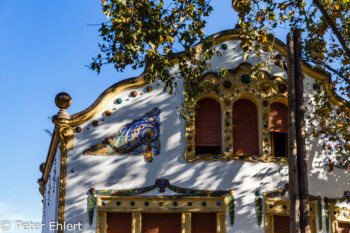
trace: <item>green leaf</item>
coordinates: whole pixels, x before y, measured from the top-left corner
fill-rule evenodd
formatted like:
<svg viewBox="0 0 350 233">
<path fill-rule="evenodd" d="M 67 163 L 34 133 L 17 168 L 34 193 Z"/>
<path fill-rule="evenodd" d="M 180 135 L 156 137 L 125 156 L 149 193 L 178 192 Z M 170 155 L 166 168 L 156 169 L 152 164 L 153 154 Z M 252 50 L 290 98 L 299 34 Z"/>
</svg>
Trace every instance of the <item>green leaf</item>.
<svg viewBox="0 0 350 233">
<path fill-rule="evenodd" d="M 246 61 L 248 59 L 249 55 L 248 53 L 244 53 L 244 61 Z"/>
</svg>

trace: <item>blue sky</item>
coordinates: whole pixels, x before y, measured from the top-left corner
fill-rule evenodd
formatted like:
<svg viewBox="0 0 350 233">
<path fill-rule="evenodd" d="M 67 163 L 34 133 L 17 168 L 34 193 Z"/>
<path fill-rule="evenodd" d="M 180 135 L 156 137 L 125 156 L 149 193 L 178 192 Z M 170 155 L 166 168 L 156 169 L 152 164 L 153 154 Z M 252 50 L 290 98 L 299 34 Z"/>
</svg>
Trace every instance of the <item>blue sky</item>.
<svg viewBox="0 0 350 233">
<path fill-rule="evenodd" d="M 89 24 L 97 24 L 107 21 L 101 10 L 101 4 L 99 0 L 62 0 L 58 1 L 36 0 L 0 0 L 0 75 L 1 87 L 0 96 L 2 113 L 0 117 L 0 141 L 1 145 L 0 180 L 1 187 L 0 198 L 0 223 L 3 219 L 41 222 L 42 210 L 42 198 L 38 191 L 37 179 L 40 178 L 39 165 L 45 161 L 50 141 L 50 137 L 43 129 L 53 130 L 53 125 L 49 118 L 57 113 L 59 109 L 54 104 L 55 95 L 62 91 L 69 93 L 73 100 L 68 112 L 72 114 L 80 111 L 91 105 L 103 91 L 113 84 L 123 79 L 138 75 L 143 71 L 127 71 L 123 73 L 118 73 L 110 67 L 103 67 L 100 76 L 86 67 L 91 61 L 92 57 L 97 55 L 99 38 L 98 26 L 89 26 Z M 221 30 L 233 28 L 237 21 L 236 13 L 231 9 L 231 0 L 212 0 L 214 11 L 208 22 L 207 34 L 211 34 Z M 40 232 L 20 230 L 7 232 Z"/>
</svg>

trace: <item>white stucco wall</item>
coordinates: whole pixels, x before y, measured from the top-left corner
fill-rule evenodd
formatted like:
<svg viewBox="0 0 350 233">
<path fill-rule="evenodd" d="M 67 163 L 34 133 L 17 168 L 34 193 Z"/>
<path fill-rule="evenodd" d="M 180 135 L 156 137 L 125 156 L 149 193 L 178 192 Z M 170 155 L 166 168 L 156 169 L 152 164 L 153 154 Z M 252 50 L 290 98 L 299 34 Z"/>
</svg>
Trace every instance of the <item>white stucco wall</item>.
<svg viewBox="0 0 350 233">
<path fill-rule="evenodd" d="M 55 231 L 50 231 L 50 223 L 53 223 L 57 221 L 58 196 L 59 192 L 59 187 L 60 165 L 60 154 L 59 150 L 57 150 L 53 161 L 51 170 L 46 184 L 44 197 L 43 202 L 43 217 L 42 224 L 43 222 L 42 232 L 57 232 Z"/>
<path fill-rule="evenodd" d="M 69 223 L 82 223 L 84 233 L 91 233 L 96 232 L 96 213 L 92 227 L 88 223 L 87 200 L 90 187 L 114 189 L 136 188 L 151 185 L 159 178 L 166 178 L 174 185 L 186 188 L 216 190 L 223 190 L 234 189 L 236 201 L 235 226 L 227 225 L 227 232 L 240 232 L 244 233 L 257 232 L 264 233 L 264 228 L 257 225 L 257 217 L 255 209 L 255 197 L 254 192 L 258 189 L 265 191 L 270 191 L 281 188 L 288 180 L 288 169 L 287 164 L 266 163 L 261 162 L 221 161 L 216 161 L 188 163 L 184 158 L 185 144 L 185 121 L 178 115 L 176 107 L 181 107 L 182 98 L 180 94 L 182 85 L 178 85 L 180 91 L 170 95 L 164 92 L 162 85 L 154 84 L 152 93 L 145 91 L 146 86 L 135 90 L 139 93 L 136 98 L 128 97 L 132 89 L 118 95 L 106 106 L 104 110 L 88 122 L 81 125 L 83 131 L 74 135 L 74 149 L 68 152 L 67 179 L 65 213 L 65 220 Z M 150 163 L 145 162 L 143 156 L 84 156 L 83 152 L 119 130 L 123 126 L 153 109 L 158 106 L 162 111 L 160 116 L 161 126 L 161 147 L 160 154 Z M 334 174 L 329 174 L 321 156 L 322 150 L 320 139 L 309 138 L 307 142 L 309 161 L 309 186 L 310 194 L 331 197 L 340 197 L 345 190 L 349 190 L 349 175 L 345 170 L 335 169 Z M 222 51 L 222 56 L 213 60 L 214 72 L 223 67 L 233 69 L 243 62 L 243 54 L 239 49 L 239 41 L 223 42 L 228 44 L 228 50 Z M 313 94 L 312 86 L 314 79 L 307 76 L 304 80 L 306 97 Z M 281 68 L 274 66 L 272 72 L 284 75 Z M 108 117 L 104 116 L 103 111 L 112 110 L 112 115 Z M 99 127 L 93 127 L 91 123 L 94 119 L 99 121 Z M 116 98 L 123 98 L 123 104 L 116 104 Z M 154 191 L 145 195 L 160 195 L 159 191 Z M 252 63 L 256 61 L 253 56 L 246 61 Z M 173 193 L 168 190 L 164 195 L 170 195 Z M 227 213 L 227 223 L 229 223 L 229 218 Z M 217 45 L 219 49 L 221 44 Z"/>
</svg>

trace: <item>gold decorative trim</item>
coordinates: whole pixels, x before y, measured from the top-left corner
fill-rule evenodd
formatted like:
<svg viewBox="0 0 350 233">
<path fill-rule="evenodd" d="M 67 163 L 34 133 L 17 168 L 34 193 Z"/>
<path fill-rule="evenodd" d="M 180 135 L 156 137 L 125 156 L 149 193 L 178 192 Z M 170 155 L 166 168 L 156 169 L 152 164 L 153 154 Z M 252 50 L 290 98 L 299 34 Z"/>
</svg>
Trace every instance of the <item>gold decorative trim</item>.
<svg viewBox="0 0 350 233">
<path fill-rule="evenodd" d="M 328 95 L 331 101 L 334 105 L 340 107 L 338 106 L 342 106 L 347 103 L 346 102 L 343 98 L 339 97 L 335 92 L 334 94 L 334 90 L 333 88 L 328 79 L 328 80 L 323 80 L 322 83 L 323 86 L 327 95 Z"/>
<path fill-rule="evenodd" d="M 98 213 L 97 224 L 97 233 L 107 233 L 107 213 L 105 212 L 100 212 Z"/>
<path fill-rule="evenodd" d="M 97 198 L 97 211 L 118 212 L 132 211 L 153 212 L 161 211 L 180 212 L 217 212 L 221 211 L 226 212 L 228 209 L 228 197 L 204 197 L 172 196 L 106 196 L 98 195 Z M 219 207 L 216 202 L 220 202 L 221 204 Z M 115 204 L 119 200 L 120 205 Z M 144 202 L 149 202 L 146 206 Z M 189 206 L 188 202 L 193 202 Z M 174 202 L 178 203 L 175 207 Z M 202 202 L 206 203 L 205 207 Z"/>
<path fill-rule="evenodd" d="M 241 63 L 237 69 L 229 71 L 225 77 L 221 78 L 215 73 L 207 73 L 204 77 L 203 82 L 207 88 L 201 95 L 198 100 L 205 98 L 211 98 L 215 100 L 220 104 L 222 113 L 222 124 L 223 134 L 222 149 L 223 153 L 219 155 L 195 155 L 195 106 L 188 106 L 186 111 L 190 113 L 186 120 L 186 129 L 185 133 L 186 145 L 186 149 L 184 155 L 185 159 L 189 162 L 194 162 L 200 160 L 224 160 L 228 161 L 232 160 L 251 161 L 273 162 L 280 163 L 286 163 L 289 159 L 282 157 L 274 157 L 271 153 L 271 140 L 269 124 L 269 118 L 270 104 L 276 102 L 287 103 L 287 82 L 284 78 L 278 77 L 274 77 L 264 71 L 258 79 L 252 79 L 247 83 L 243 83 L 241 76 L 250 74 L 250 69 L 251 65 L 247 63 Z M 259 129 L 259 148 L 263 148 L 258 155 L 247 156 L 233 155 L 232 151 L 234 143 L 232 137 L 232 109 L 235 102 L 241 99 L 247 99 L 251 101 L 256 105 L 258 113 Z M 223 85 L 226 81 L 226 87 Z M 231 86 L 228 89 L 227 85 Z"/>
<path fill-rule="evenodd" d="M 288 199 L 272 198 L 267 198 L 266 197 L 264 206 L 265 208 L 265 233 L 273 233 L 274 231 L 274 220 L 273 216 L 276 215 L 285 216 L 289 216 L 290 212 L 290 208 L 289 201 Z M 312 200 L 309 204 L 310 208 L 309 214 L 310 218 L 310 225 L 311 231 L 312 233 L 316 233 L 317 231 L 316 225 L 317 226 L 316 220 L 317 218 L 317 202 Z"/>
<path fill-rule="evenodd" d="M 182 233 L 191 233 L 191 213 L 186 212 L 182 212 Z"/>
<path fill-rule="evenodd" d="M 46 185 L 49 174 L 50 174 L 52 165 L 56 151 L 58 147 L 58 140 L 56 132 L 56 128 L 55 128 L 52 136 L 49 148 L 48 154 L 46 159 L 44 171 L 41 178 L 38 180 L 39 186 L 39 192 L 44 196 L 45 191 L 46 189 Z"/>
<path fill-rule="evenodd" d="M 59 146 L 60 151 L 61 155 L 60 166 L 59 189 L 58 217 L 57 221 L 59 225 L 60 224 L 64 225 L 65 200 L 66 192 L 66 185 L 67 163 L 67 151 L 73 149 L 73 140 L 74 132 L 73 128 L 66 124 L 64 120 L 57 119 L 53 121 L 56 127 L 55 131 L 57 135 L 56 137 L 58 138 L 60 143 Z M 57 233 L 63 233 L 65 229 L 59 229 L 58 228 Z"/>
<path fill-rule="evenodd" d="M 107 233 L 107 213 L 116 212 L 125 212 L 132 213 L 132 233 L 141 233 L 142 229 L 142 213 L 182 213 L 182 233 L 191 233 L 191 213 L 206 213 L 211 212 L 216 213 L 217 229 L 217 233 L 226 233 L 226 213 L 228 209 L 228 197 L 193 197 L 171 196 L 129 196 L 127 197 L 123 196 L 119 197 L 113 196 L 97 196 L 97 209 L 98 215 L 97 224 L 97 233 Z M 218 206 L 218 202 L 222 203 Z"/>
<path fill-rule="evenodd" d="M 141 212 L 133 212 L 132 215 L 132 219 L 133 217 L 132 222 L 133 222 L 132 229 L 132 233 L 141 233 L 142 225 L 142 217 Z"/>
<path fill-rule="evenodd" d="M 338 233 L 338 222 L 342 222 L 345 223 L 350 224 L 350 207 L 335 206 L 333 203 L 330 208 L 331 216 L 331 223 L 332 233 Z"/>
<path fill-rule="evenodd" d="M 81 124 L 91 119 L 104 109 L 103 108 L 108 104 L 108 102 L 111 100 L 117 95 L 128 90 L 135 89 L 143 86 L 147 84 L 147 82 L 143 79 L 143 75 L 138 78 L 134 80 L 138 80 L 134 82 L 126 82 L 125 84 L 121 85 L 116 85 L 116 87 L 115 88 L 111 88 L 103 94 L 103 98 L 99 97 L 98 100 L 98 104 L 96 101 L 90 108 L 89 106 L 89 111 L 83 114 L 78 113 L 73 115 L 71 115 L 71 117 L 67 122 L 69 125 L 74 126 Z"/>
</svg>

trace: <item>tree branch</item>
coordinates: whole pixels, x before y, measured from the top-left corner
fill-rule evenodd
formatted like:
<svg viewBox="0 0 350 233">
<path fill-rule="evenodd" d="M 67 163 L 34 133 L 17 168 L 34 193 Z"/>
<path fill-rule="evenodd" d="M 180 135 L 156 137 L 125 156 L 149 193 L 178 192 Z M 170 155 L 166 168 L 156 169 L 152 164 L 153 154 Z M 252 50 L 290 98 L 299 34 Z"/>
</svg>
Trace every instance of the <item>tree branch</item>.
<svg viewBox="0 0 350 233">
<path fill-rule="evenodd" d="M 342 46 L 346 53 L 349 58 L 350 56 L 350 50 L 347 46 L 345 40 L 341 34 L 337 26 L 333 21 L 325 9 L 322 4 L 319 0 L 312 0 L 319 9 L 332 29 L 338 40 Z"/>
<path fill-rule="evenodd" d="M 333 72 L 340 77 L 348 84 L 350 84 L 350 79 L 341 74 L 341 73 L 324 62 L 319 60 L 313 60 L 305 59 L 306 62 L 313 62 L 313 63 L 321 65 L 327 69 Z"/>
</svg>

